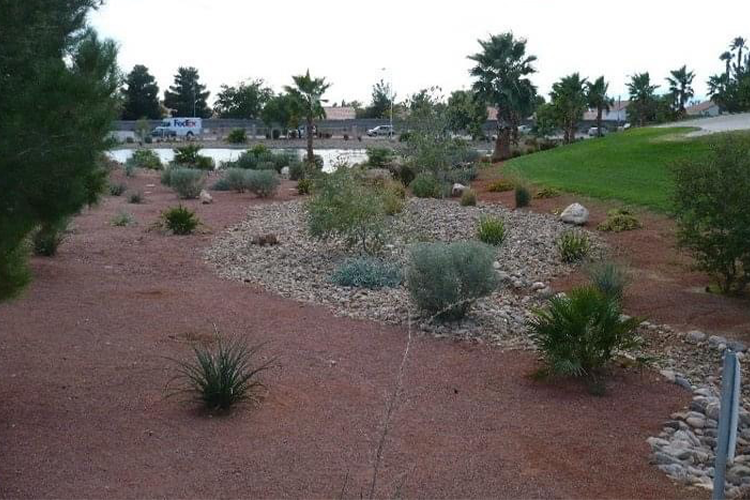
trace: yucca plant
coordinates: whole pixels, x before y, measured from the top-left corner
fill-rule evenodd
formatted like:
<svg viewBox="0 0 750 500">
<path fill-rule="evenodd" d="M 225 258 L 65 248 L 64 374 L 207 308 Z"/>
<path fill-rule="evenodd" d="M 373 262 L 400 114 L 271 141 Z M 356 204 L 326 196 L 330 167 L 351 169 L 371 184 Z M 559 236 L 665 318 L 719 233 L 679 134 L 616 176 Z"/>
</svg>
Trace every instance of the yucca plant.
<svg viewBox="0 0 750 500">
<path fill-rule="evenodd" d="M 210 410 L 228 410 L 236 404 L 245 401 L 257 401 L 259 391 L 266 387 L 259 379 L 259 374 L 273 366 L 275 359 L 259 360 L 259 352 L 264 345 L 248 346 L 243 339 L 238 338 L 227 340 L 218 334 L 213 346 L 200 344 L 193 347 L 194 359 L 187 361 L 173 359 L 177 366 L 177 373 L 170 383 L 178 381 L 183 385 L 171 394 L 191 394 L 195 400 Z"/>
<path fill-rule="evenodd" d="M 550 299 L 548 308 L 534 311 L 536 317 L 528 322 L 531 337 L 541 352 L 547 373 L 560 375 L 597 377 L 612 359 L 617 350 L 636 347 L 641 343 L 636 330 L 642 319 L 636 318 L 622 319 L 620 306 L 618 302 L 607 297 L 593 286 L 585 286 L 573 289 L 567 296 L 556 296 Z"/>
</svg>

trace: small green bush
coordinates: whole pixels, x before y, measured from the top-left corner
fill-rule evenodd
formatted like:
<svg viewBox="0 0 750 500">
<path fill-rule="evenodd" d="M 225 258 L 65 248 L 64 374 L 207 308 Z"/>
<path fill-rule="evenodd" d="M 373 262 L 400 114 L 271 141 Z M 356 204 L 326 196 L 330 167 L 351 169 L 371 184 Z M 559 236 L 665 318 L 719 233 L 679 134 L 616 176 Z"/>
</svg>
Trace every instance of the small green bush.
<svg viewBox="0 0 750 500">
<path fill-rule="evenodd" d="M 132 192 L 128 197 L 128 202 L 132 204 L 141 204 L 143 201 L 143 194 L 139 191 L 135 191 L 137 192 Z"/>
<path fill-rule="evenodd" d="M 127 185 L 123 183 L 118 183 L 116 184 L 110 184 L 109 187 L 109 192 L 111 196 L 121 196 L 127 189 Z"/>
<path fill-rule="evenodd" d="M 382 197 L 386 215 L 395 215 L 403 211 L 405 205 L 406 191 L 402 184 L 391 180 L 386 180 L 380 187 Z"/>
<path fill-rule="evenodd" d="M 536 317 L 528 323 L 530 335 L 541 352 L 548 373 L 571 376 L 598 376 L 611 361 L 616 351 L 636 347 L 639 343 L 637 328 L 641 320 L 637 318 L 621 319 L 621 310 L 617 302 L 609 299 L 592 286 L 574 288 L 567 296 L 556 296 L 550 299 L 548 309 L 535 311 Z"/>
<path fill-rule="evenodd" d="M 559 197 L 561 193 L 560 191 L 554 188 L 545 187 L 540 190 L 536 193 L 535 198 L 540 199 L 545 199 Z"/>
<path fill-rule="evenodd" d="M 528 188 L 522 185 L 516 185 L 515 190 L 515 204 L 516 208 L 521 208 L 526 207 L 530 204 L 531 198 L 531 194 Z"/>
<path fill-rule="evenodd" d="M 350 258 L 345 261 L 335 269 L 331 278 L 334 283 L 340 286 L 374 289 L 385 287 L 396 287 L 402 282 L 402 274 L 399 268 L 395 265 L 384 262 L 380 259 L 369 257 Z"/>
<path fill-rule="evenodd" d="M 147 169 L 158 170 L 162 169 L 162 163 L 160 157 L 154 150 L 148 149 L 136 149 L 126 162 L 126 166 L 130 166 Z"/>
<path fill-rule="evenodd" d="M 432 173 L 418 173 L 409 186 L 414 196 L 421 198 L 440 198 L 443 193 L 443 189 L 437 178 Z"/>
<path fill-rule="evenodd" d="M 299 195 L 306 195 L 310 193 L 314 182 L 310 179 L 299 179 L 297 186 L 297 191 Z"/>
<path fill-rule="evenodd" d="M 290 170 L 289 171 L 289 176 L 290 180 L 297 181 L 306 178 L 306 172 L 305 165 L 301 162 L 296 161 L 289 166 Z"/>
<path fill-rule="evenodd" d="M 477 230 L 477 238 L 484 243 L 495 246 L 499 245 L 504 241 L 506 234 L 505 226 L 503 220 L 495 217 L 483 217 L 480 218 Z"/>
<path fill-rule="evenodd" d="M 589 277 L 593 285 L 604 295 L 610 299 L 621 303 L 624 295 L 624 291 L 630 280 L 629 274 L 623 267 L 612 261 L 602 261 L 591 265 L 588 270 Z"/>
<path fill-rule="evenodd" d="M 0 296 L 5 300 L 16 299 L 31 280 L 31 273 L 28 266 L 28 261 L 27 254 L 28 250 L 27 245 L 21 245 L 10 247 L 0 245 Z"/>
<path fill-rule="evenodd" d="M 215 181 L 213 185 L 209 188 L 215 191 L 229 191 L 233 189 L 230 185 L 225 177 L 222 177 Z"/>
<path fill-rule="evenodd" d="M 32 237 L 33 250 L 36 255 L 41 256 L 46 256 L 50 257 L 55 255 L 59 247 L 64 240 L 70 220 L 67 218 L 51 223 L 42 224 L 34 233 Z"/>
<path fill-rule="evenodd" d="M 504 192 L 514 190 L 515 185 L 512 181 L 504 179 L 499 180 L 495 181 L 489 185 L 488 190 L 490 192 Z"/>
<path fill-rule="evenodd" d="M 630 211 L 623 209 L 614 209 L 609 211 L 608 211 L 606 220 L 600 223 L 596 228 L 601 231 L 618 232 L 627 231 L 637 229 L 641 227 L 640 221 Z"/>
<path fill-rule="evenodd" d="M 563 262 L 571 263 L 579 261 L 587 257 L 590 251 L 591 246 L 590 241 L 586 233 L 579 231 L 571 230 L 565 232 L 557 239 L 556 244 L 558 251 Z"/>
<path fill-rule="evenodd" d="M 275 360 L 257 361 L 262 345 L 250 347 L 241 339 L 227 340 L 218 335 L 214 346 L 198 345 L 193 347 L 194 359 L 190 361 L 173 360 L 177 366 L 177 374 L 171 382 L 178 380 L 182 381 L 183 387 L 172 394 L 191 393 L 195 400 L 210 410 L 226 410 L 243 401 L 257 401 L 258 392 L 266 386 L 259 380 L 259 374 L 271 367 Z"/>
<path fill-rule="evenodd" d="M 178 196 L 183 199 L 193 199 L 198 197 L 204 185 L 205 179 L 205 175 L 203 171 L 196 169 L 180 168 L 170 167 L 167 171 L 168 185 L 177 192 Z"/>
<path fill-rule="evenodd" d="M 453 320 L 462 318 L 476 300 L 493 292 L 497 285 L 496 273 L 493 268 L 494 250 L 485 244 L 474 242 L 457 242 L 453 243 L 419 243 L 412 249 L 406 274 L 406 281 L 411 297 L 419 308 L 440 320 Z"/>
<path fill-rule="evenodd" d="M 176 166 L 190 169 L 207 170 L 213 170 L 215 167 L 215 163 L 213 159 L 199 154 L 202 147 L 194 144 L 173 149 L 174 154 L 174 158 L 172 162 Z"/>
<path fill-rule="evenodd" d="M 200 223 L 200 221 L 195 212 L 181 205 L 170 208 L 161 213 L 161 225 L 169 231 L 176 235 L 188 235 L 193 233 Z"/>
<path fill-rule="evenodd" d="M 275 196 L 281 181 L 275 171 L 267 170 L 257 170 L 255 171 L 246 171 L 245 173 L 247 185 L 247 190 L 255 194 L 259 197 L 264 198 Z"/>
<path fill-rule="evenodd" d="M 461 206 L 476 206 L 477 200 L 476 192 L 471 189 L 467 189 L 463 191 L 460 201 Z"/>
<path fill-rule="evenodd" d="M 246 143 L 248 139 L 246 132 L 244 128 L 239 128 L 231 130 L 226 139 L 228 143 L 233 144 L 242 144 Z"/>
<path fill-rule="evenodd" d="M 368 157 L 367 164 L 372 167 L 381 168 L 387 167 L 393 160 L 394 156 L 394 151 L 388 147 L 372 146 L 368 146 L 366 150 L 367 156 Z"/>
<path fill-rule="evenodd" d="M 126 227 L 131 225 L 135 223 L 133 216 L 129 213 L 125 211 L 120 211 L 116 216 L 112 218 L 111 223 L 113 226 L 120 227 Z"/>
</svg>

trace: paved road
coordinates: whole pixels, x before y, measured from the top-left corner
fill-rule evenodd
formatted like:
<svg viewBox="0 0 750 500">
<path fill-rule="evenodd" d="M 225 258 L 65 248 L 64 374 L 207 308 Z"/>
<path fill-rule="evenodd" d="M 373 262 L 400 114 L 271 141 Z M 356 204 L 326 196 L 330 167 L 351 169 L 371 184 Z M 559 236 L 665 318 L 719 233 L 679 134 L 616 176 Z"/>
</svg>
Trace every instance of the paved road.
<svg viewBox="0 0 750 500">
<path fill-rule="evenodd" d="M 736 130 L 750 130 L 750 113 L 726 115 L 709 118 L 702 118 L 661 125 L 659 127 L 671 127 L 675 126 L 698 127 L 702 129 L 688 135 L 690 136 L 700 136 L 720 132 L 724 132 Z"/>
</svg>

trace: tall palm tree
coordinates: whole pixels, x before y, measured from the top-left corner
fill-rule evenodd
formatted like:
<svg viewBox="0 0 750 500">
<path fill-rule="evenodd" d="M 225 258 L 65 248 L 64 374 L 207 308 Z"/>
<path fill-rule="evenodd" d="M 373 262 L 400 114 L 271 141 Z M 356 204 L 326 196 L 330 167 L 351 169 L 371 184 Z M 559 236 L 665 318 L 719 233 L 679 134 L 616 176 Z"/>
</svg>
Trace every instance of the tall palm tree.
<svg viewBox="0 0 750 500">
<path fill-rule="evenodd" d="M 508 159 L 510 155 L 510 142 L 518 138 L 518 127 L 522 119 L 531 115 L 535 109 L 536 88 L 527 77 L 535 72 L 532 63 L 537 60 L 535 56 L 526 54 L 526 39 L 517 39 L 509 32 L 498 35 L 493 35 L 487 40 L 479 40 L 482 51 L 468 57 L 477 64 L 470 70 L 470 74 L 476 79 L 472 87 L 479 99 L 497 108 L 497 137 L 493 159 L 497 161 Z"/>
<path fill-rule="evenodd" d="M 558 124 L 563 128 L 564 134 L 564 141 L 567 145 L 575 140 L 575 134 L 578 124 L 587 108 L 588 101 L 586 92 L 587 82 L 585 78 L 581 78 L 578 72 L 565 77 L 553 84 L 550 95 L 552 108 Z"/>
<path fill-rule="evenodd" d="M 597 127 L 597 135 L 601 137 L 602 123 L 602 115 L 604 111 L 609 112 L 613 103 L 613 99 L 607 96 L 608 88 L 608 84 L 605 80 L 603 75 L 592 82 L 587 82 L 587 87 L 586 91 L 587 103 L 589 107 L 597 111 L 596 123 Z"/>
<path fill-rule="evenodd" d="M 685 116 L 685 105 L 694 95 L 694 90 L 691 85 L 695 76 L 694 71 L 688 71 L 685 65 L 677 70 L 670 71 L 671 76 L 666 79 L 669 84 L 670 92 L 674 98 L 674 102 L 680 117 Z"/>
<path fill-rule="evenodd" d="M 299 102 L 302 108 L 302 113 L 306 119 L 307 159 L 308 162 L 313 162 L 314 157 L 313 146 L 313 131 L 314 119 L 326 117 L 322 104 L 328 101 L 322 98 L 323 94 L 330 88 L 330 84 L 325 82 L 325 78 L 312 78 L 308 69 L 305 75 L 299 75 L 293 76 L 294 86 L 285 86 L 285 90 L 296 98 Z"/>
<path fill-rule="evenodd" d="M 726 70 L 725 68 L 725 73 L 727 82 L 729 81 L 730 77 L 731 66 L 731 62 L 733 57 L 731 53 L 732 52 L 726 51 L 721 54 L 719 58 L 720 60 L 725 62 Z"/>
<path fill-rule="evenodd" d="M 650 118 L 654 111 L 656 102 L 655 97 L 655 90 L 660 86 L 651 84 L 649 72 L 637 74 L 631 76 L 631 81 L 627 83 L 631 103 L 628 107 L 629 114 L 637 121 L 639 126 L 643 126 L 646 121 Z"/>
<path fill-rule="evenodd" d="M 746 40 L 742 37 L 737 37 L 731 42 L 730 49 L 733 51 L 737 51 L 737 61 L 735 69 L 738 81 L 743 71 L 743 64 L 742 55 L 743 51 L 746 46 Z"/>
</svg>

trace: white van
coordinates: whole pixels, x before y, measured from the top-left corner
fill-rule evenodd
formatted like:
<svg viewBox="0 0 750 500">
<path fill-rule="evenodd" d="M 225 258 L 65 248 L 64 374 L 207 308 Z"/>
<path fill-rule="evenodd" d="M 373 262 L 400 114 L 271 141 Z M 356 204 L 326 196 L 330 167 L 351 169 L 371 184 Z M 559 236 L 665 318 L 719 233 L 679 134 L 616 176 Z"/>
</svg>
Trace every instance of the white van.
<svg viewBox="0 0 750 500">
<path fill-rule="evenodd" d="M 154 129 L 150 134 L 155 137 L 185 137 L 190 139 L 200 134 L 202 130 L 202 119 L 193 117 L 187 118 L 181 118 L 166 118 L 162 120 L 162 124 Z"/>
</svg>

